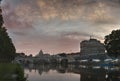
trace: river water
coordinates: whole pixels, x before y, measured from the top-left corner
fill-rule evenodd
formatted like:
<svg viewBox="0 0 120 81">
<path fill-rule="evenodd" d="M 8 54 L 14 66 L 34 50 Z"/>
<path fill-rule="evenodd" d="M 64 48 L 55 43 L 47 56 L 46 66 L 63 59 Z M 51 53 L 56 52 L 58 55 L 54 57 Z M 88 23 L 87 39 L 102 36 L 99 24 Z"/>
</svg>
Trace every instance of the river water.
<svg viewBox="0 0 120 81">
<path fill-rule="evenodd" d="M 31 73 L 29 70 L 25 70 L 27 71 L 25 72 L 29 74 L 28 81 L 80 81 L 80 75 L 78 74 L 67 73 L 61 74 L 63 73 L 58 73 L 57 71 L 51 70 L 48 72 L 44 72 L 41 74 L 40 75 L 39 71 L 32 70 Z"/>
<path fill-rule="evenodd" d="M 70 65 L 65 66 L 57 65 L 36 65 L 38 66 L 34 65 L 28 65 L 28 66 L 24 68 L 25 74 L 27 76 L 27 80 L 30 81 L 120 81 L 120 72 L 119 67 L 109 67 L 111 68 L 105 67 L 104 68 L 102 67 L 97 66 L 91 67 L 80 66 Z"/>
</svg>

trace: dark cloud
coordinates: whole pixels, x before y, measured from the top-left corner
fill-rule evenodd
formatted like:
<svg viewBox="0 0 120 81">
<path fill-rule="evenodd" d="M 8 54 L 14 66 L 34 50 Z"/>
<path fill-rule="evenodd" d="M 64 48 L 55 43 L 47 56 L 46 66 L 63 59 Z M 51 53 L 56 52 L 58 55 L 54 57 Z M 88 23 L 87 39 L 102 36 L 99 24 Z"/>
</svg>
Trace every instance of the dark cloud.
<svg viewBox="0 0 120 81">
<path fill-rule="evenodd" d="M 117 17 L 111 12 L 110 8 L 114 5 L 114 6 L 119 5 L 119 0 L 14 0 L 10 1 L 6 0 L 4 1 L 8 3 L 9 4 L 5 4 L 10 6 L 8 7 L 13 7 L 11 13 L 5 13 L 9 15 L 6 16 L 9 17 L 13 16 L 16 17 L 11 20 L 13 20 L 15 19 L 18 24 L 22 22 L 23 23 L 25 23 L 26 24 L 20 27 L 25 27 L 23 26 L 28 25 L 28 27 L 31 27 L 34 22 L 38 22 L 36 21 L 37 19 L 42 20 L 46 20 L 57 19 L 55 18 L 62 20 L 85 20 L 86 22 L 97 23 L 101 24 L 108 23 L 108 24 L 111 23 L 116 22 L 114 18 Z M 5 8 L 5 11 L 7 11 L 6 8 Z M 9 11 L 10 11 L 11 9 L 9 8 Z M 31 22 L 32 24 L 30 24 Z"/>
<path fill-rule="evenodd" d="M 21 29 L 27 29 L 25 28 L 30 29 L 34 29 L 33 24 L 28 20 L 24 20 L 24 15 L 23 17 L 19 17 L 21 16 L 16 15 L 16 13 L 14 9 L 12 9 L 11 4 L 7 2 L 6 5 L 5 3 L 3 7 L 2 5 L 3 15 L 6 27 L 10 29 L 12 28 Z"/>
<path fill-rule="evenodd" d="M 26 32 L 17 32 L 16 31 L 12 32 L 13 34 L 19 36 L 23 36 L 27 35 Z"/>
<path fill-rule="evenodd" d="M 85 39 L 89 39 L 90 35 L 101 40 L 103 40 L 104 36 L 108 33 L 113 29 L 119 28 L 120 16 L 120 9 L 119 11 L 120 5 L 120 0 L 4 0 L 2 4 L 3 14 L 6 27 L 8 28 L 17 48 L 19 52 L 23 50 L 27 53 L 31 52 L 34 53 L 39 51 L 39 49 L 43 49 L 42 48 L 48 52 L 52 53 L 63 52 L 72 52 L 69 50 L 75 51 L 79 51 L 79 42 Z M 112 27 L 113 25 L 118 26 L 116 27 Z"/>
</svg>

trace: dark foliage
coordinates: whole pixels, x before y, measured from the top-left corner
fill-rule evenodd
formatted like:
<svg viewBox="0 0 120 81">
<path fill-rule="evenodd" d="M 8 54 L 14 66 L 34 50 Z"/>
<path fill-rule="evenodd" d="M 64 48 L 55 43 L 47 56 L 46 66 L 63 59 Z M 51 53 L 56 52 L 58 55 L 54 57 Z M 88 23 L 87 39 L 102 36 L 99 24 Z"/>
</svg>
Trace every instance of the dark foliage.
<svg viewBox="0 0 120 81">
<path fill-rule="evenodd" d="M 1 14 L 2 10 L 0 8 L 0 63 L 1 61 L 5 62 L 9 62 L 13 60 L 15 56 L 16 50 L 13 44 L 11 39 L 8 35 L 7 30 L 4 26 L 3 28 L 3 22 L 4 24 L 3 18 Z"/>
<path fill-rule="evenodd" d="M 66 57 L 67 55 L 64 53 L 60 53 L 62 54 L 57 54 L 62 57 Z"/>
<path fill-rule="evenodd" d="M 105 42 L 104 40 L 105 45 L 108 55 L 117 57 L 118 56 L 120 55 L 120 29 L 118 30 L 113 30 L 109 35 L 105 36 Z"/>
</svg>

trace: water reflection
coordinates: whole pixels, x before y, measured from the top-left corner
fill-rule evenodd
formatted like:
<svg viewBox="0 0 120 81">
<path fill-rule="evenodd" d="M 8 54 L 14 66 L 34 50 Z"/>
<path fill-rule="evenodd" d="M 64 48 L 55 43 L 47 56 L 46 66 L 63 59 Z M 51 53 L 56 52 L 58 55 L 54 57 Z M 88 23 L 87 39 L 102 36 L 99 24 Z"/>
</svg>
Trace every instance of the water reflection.
<svg viewBox="0 0 120 81">
<path fill-rule="evenodd" d="M 7 63 L 0 63 L 0 81 L 26 81 L 26 78 L 24 76 L 24 71 L 22 67 L 21 69 L 21 66 L 17 64 Z"/>
<path fill-rule="evenodd" d="M 72 80 L 77 81 L 120 81 L 120 72 L 119 67 L 100 67 L 98 66 L 88 67 L 80 65 L 79 66 L 75 65 L 64 65 L 66 66 L 58 65 L 30 65 L 32 64 L 25 66 L 25 71 L 28 75 L 29 76 L 28 79 L 30 81 L 74 81 Z"/>
</svg>

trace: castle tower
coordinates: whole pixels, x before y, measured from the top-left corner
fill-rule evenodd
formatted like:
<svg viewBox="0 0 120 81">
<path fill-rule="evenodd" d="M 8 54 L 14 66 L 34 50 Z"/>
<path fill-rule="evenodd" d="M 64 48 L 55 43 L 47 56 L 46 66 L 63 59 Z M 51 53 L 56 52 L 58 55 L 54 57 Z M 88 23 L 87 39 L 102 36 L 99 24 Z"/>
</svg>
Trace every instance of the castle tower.
<svg viewBox="0 0 120 81">
<path fill-rule="evenodd" d="M 105 49 L 104 44 L 103 44 L 99 41 L 96 39 L 94 39 L 90 38 L 89 40 L 85 40 L 80 43 L 80 50 L 81 48 L 80 54 L 83 55 L 87 55 L 100 54 L 105 54 Z"/>
</svg>

